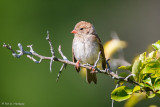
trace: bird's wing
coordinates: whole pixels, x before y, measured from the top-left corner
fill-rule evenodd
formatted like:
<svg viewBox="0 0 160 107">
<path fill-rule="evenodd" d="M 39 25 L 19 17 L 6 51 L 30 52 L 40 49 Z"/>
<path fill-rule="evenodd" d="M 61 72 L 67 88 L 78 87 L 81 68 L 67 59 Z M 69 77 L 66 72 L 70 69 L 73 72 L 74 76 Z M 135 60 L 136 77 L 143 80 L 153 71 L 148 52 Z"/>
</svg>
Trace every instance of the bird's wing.
<svg viewBox="0 0 160 107">
<path fill-rule="evenodd" d="M 105 69 L 106 67 L 106 58 L 105 57 L 103 45 L 100 43 L 99 44 L 101 53 L 102 61 L 102 68 Z"/>
<path fill-rule="evenodd" d="M 102 63 L 102 68 L 105 69 L 106 67 L 106 58 L 105 57 L 103 45 L 102 46 L 101 41 L 98 35 L 96 34 L 94 34 L 97 39 L 96 39 L 99 45 L 101 53 Z"/>
</svg>

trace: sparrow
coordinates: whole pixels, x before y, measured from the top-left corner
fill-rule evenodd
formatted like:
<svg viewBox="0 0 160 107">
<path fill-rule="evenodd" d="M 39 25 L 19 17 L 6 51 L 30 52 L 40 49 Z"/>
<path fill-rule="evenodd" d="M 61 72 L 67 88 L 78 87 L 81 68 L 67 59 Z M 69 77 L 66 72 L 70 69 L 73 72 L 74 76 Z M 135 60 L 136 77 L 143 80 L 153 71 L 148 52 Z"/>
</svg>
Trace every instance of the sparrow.
<svg viewBox="0 0 160 107">
<path fill-rule="evenodd" d="M 73 62 L 77 63 L 76 64 L 76 67 L 75 67 L 78 73 L 80 70 L 79 63 L 86 64 L 94 65 L 98 57 L 99 52 L 101 51 L 100 59 L 97 65 L 100 65 L 101 70 L 106 68 L 106 61 L 103 46 L 99 37 L 98 36 L 94 27 L 91 23 L 84 21 L 79 21 L 75 26 L 75 27 L 71 33 L 75 34 L 74 35 L 74 38 L 72 44 L 72 56 Z M 91 69 L 87 69 L 86 77 L 86 81 L 89 83 L 90 83 L 93 81 L 96 85 L 97 81 L 96 73 L 91 71 L 93 70 Z"/>
</svg>

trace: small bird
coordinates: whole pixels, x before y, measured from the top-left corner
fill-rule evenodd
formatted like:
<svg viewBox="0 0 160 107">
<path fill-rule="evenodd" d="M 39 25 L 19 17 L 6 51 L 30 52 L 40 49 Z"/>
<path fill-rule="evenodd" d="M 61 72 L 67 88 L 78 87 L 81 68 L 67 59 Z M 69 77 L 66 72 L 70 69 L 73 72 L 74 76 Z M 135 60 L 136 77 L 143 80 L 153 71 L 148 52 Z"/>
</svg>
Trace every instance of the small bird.
<svg viewBox="0 0 160 107">
<path fill-rule="evenodd" d="M 102 46 L 100 38 L 98 36 L 94 27 L 91 23 L 84 21 L 80 21 L 80 22 L 76 24 L 74 29 L 71 33 L 75 34 L 74 35 L 74 37 L 72 45 L 72 58 L 74 63 L 75 61 L 76 65 L 76 69 L 78 73 L 80 70 L 79 63 L 86 64 L 94 65 L 98 57 L 99 52 L 101 51 L 100 59 L 98 63 L 101 67 L 99 68 L 104 69 L 106 68 L 106 60 L 105 58 L 103 46 Z M 97 82 L 96 72 L 91 72 L 92 70 L 87 69 L 86 78 L 87 82 L 90 83 L 93 81 L 96 85 Z"/>
</svg>

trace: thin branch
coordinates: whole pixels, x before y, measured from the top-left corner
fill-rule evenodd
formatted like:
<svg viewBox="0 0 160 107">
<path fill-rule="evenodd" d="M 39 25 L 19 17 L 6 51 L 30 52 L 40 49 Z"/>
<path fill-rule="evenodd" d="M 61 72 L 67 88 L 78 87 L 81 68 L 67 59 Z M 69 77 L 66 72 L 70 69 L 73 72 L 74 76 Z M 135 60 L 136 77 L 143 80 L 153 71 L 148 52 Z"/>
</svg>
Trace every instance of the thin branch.
<svg viewBox="0 0 160 107">
<path fill-rule="evenodd" d="M 3 47 L 4 47 L 12 51 L 12 55 L 17 58 L 20 58 L 23 54 L 27 54 L 31 55 L 33 53 L 26 51 L 24 51 L 22 45 L 19 43 L 18 42 L 18 46 L 20 50 L 17 50 L 18 54 L 10 47 L 12 46 L 8 44 L 7 46 L 4 42 Z"/>
<path fill-rule="evenodd" d="M 52 72 L 52 64 L 54 60 L 54 56 L 52 56 L 50 62 L 50 72 Z"/>
<path fill-rule="evenodd" d="M 33 57 L 29 55 L 27 55 L 28 58 L 32 60 L 36 63 L 41 63 L 42 59 L 40 57 L 40 60 L 38 61 Z"/>
<path fill-rule="evenodd" d="M 100 51 L 98 55 L 98 57 L 95 63 L 94 62 L 94 67 L 96 67 L 100 59 L 101 51 Z"/>
<path fill-rule="evenodd" d="M 58 50 L 63 59 L 68 61 L 67 57 L 65 56 L 64 55 L 61 50 L 61 46 L 60 44 Z"/>
<path fill-rule="evenodd" d="M 12 51 L 12 53 L 16 53 L 15 52 L 8 43 L 8 45 L 7 46 L 4 42 L 3 47 L 4 47 Z"/>
<path fill-rule="evenodd" d="M 57 77 L 57 81 L 56 79 L 57 83 L 58 81 L 63 69 L 65 68 L 65 64 L 64 63 L 61 67 Z"/>
<path fill-rule="evenodd" d="M 53 59 L 52 60 L 67 64 L 71 65 L 76 66 L 76 63 L 70 61 L 65 59 L 66 60 L 55 57 L 52 59 L 52 57 L 49 57 L 41 55 L 37 53 L 33 50 L 32 45 L 27 46 L 30 48 L 30 51 L 24 51 L 25 54 L 27 54 L 35 56 L 40 58 L 40 61 L 37 62 L 36 60 L 33 60 L 33 58 L 29 57 L 31 59 L 36 63 L 39 63 L 43 60 L 49 60 Z M 108 63 L 108 62 L 109 58 L 106 62 L 107 66 L 108 66 L 107 69 L 103 70 L 101 70 L 97 68 L 96 67 L 96 71 L 94 72 L 107 74 L 109 75 L 114 79 L 122 81 L 125 81 L 136 85 L 140 85 L 138 83 L 130 79 L 126 79 L 125 77 L 121 77 L 113 72 L 112 72 Z M 85 69 L 90 69 L 94 68 L 94 66 L 88 65 L 87 67 L 87 64 L 80 64 L 80 67 L 87 68 Z M 8 45 L 4 46 L 8 49 L 12 51 L 12 55 L 15 51 L 11 48 L 12 47 L 8 48 L 6 47 L 10 47 Z M 21 51 L 20 53 L 22 53 Z M 17 58 L 19 58 L 18 56 Z"/>
<path fill-rule="evenodd" d="M 131 76 L 135 76 L 135 74 L 129 74 L 126 78 L 125 76 L 125 80 L 128 81 L 128 80 Z"/>
<path fill-rule="evenodd" d="M 52 55 L 50 62 L 50 72 L 52 72 L 52 64 L 54 60 L 55 54 L 54 49 L 52 43 L 50 39 L 49 31 L 47 31 L 47 35 L 46 39 L 48 42 L 50 46 L 50 50 Z"/>
<path fill-rule="evenodd" d="M 118 79 L 115 89 L 118 88 L 119 83 L 120 81 Z M 112 107 L 114 107 L 114 100 L 112 98 Z"/>
<path fill-rule="evenodd" d="M 10 45 L 6 45 L 4 42 L 3 48 L 4 47 L 10 50 L 11 50 L 13 56 L 17 58 L 18 58 L 23 55 L 26 54 L 28 58 L 35 62 L 35 63 L 39 63 L 43 61 L 41 60 L 50 60 L 50 72 L 51 70 L 53 61 L 57 61 L 63 63 L 63 64 L 59 72 L 57 79 L 59 79 L 61 73 L 63 69 L 64 68 L 65 68 L 67 64 L 71 65 L 76 66 L 76 63 L 73 62 L 68 60 L 66 56 L 65 57 L 61 50 L 61 46 L 59 46 L 59 52 L 61 55 L 63 59 L 58 58 L 55 56 L 55 52 L 52 44 L 49 37 L 49 33 L 47 30 L 47 36 L 46 41 L 47 39 L 49 43 L 52 56 L 50 57 L 41 55 L 37 53 L 33 50 L 32 45 L 26 46 L 30 48 L 30 51 L 24 51 L 24 50 L 21 44 L 19 42 L 18 46 L 20 50 L 16 51 L 18 52 L 18 54 L 12 49 Z M 107 74 L 112 77 L 112 78 L 120 81 L 124 81 L 128 82 L 132 84 L 139 85 L 138 83 L 128 78 L 131 76 L 124 78 L 126 77 L 121 77 L 117 74 L 113 72 L 110 68 L 109 62 L 108 64 L 109 58 L 106 62 L 107 66 L 107 69 L 103 70 L 101 70 L 96 67 L 98 62 L 100 58 L 100 53 L 99 51 L 98 57 L 94 65 L 84 64 L 80 64 L 80 67 L 87 68 L 85 69 L 90 69 L 95 68 L 95 72 L 98 73 L 102 73 Z M 39 58 L 41 59 L 38 61 L 32 57 L 35 56 Z"/>
<path fill-rule="evenodd" d="M 54 49 L 52 43 L 50 39 L 49 31 L 47 31 L 47 35 L 46 39 L 49 43 L 52 56 L 56 56 L 55 55 Z"/>
<path fill-rule="evenodd" d="M 61 67 L 59 72 L 58 75 L 57 80 L 55 81 L 59 82 L 58 81 L 63 69 L 66 69 L 67 64 L 65 63 L 63 63 L 62 67 Z M 63 59 L 64 60 L 68 61 L 67 57 L 65 56 L 64 55 L 62 51 L 61 50 L 61 46 L 60 44 L 58 50 L 61 55 Z"/>
</svg>

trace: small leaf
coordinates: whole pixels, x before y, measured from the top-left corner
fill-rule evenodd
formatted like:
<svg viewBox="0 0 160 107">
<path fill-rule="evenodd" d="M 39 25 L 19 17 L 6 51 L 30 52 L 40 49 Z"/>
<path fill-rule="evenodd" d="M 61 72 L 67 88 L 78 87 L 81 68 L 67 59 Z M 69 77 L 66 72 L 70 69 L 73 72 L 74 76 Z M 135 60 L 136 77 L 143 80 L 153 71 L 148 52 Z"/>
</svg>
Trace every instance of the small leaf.
<svg viewBox="0 0 160 107">
<path fill-rule="evenodd" d="M 149 53 L 148 56 L 150 58 L 155 58 L 157 53 L 156 51 L 153 51 Z"/>
<path fill-rule="evenodd" d="M 145 76 L 143 80 L 143 82 L 150 85 L 151 87 L 152 85 L 151 78 L 147 76 Z"/>
<path fill-rule="evenodd" d="M 140 90 L 140 86 L 135 86 L 133 90 L 133 93 Z"/>
<path fill-rule="evenodd" d="M 121 66 L 117 68 L 123 70 L 127 70 L 131 71 L 132 70 L 132 66 Z"/>
<path fill-rule="evenodd" d="M 127 93 L 128 94 L 132 94 L 133 92 L 133 88 L 129 87 L 131 88 L 126 87 L 124 88 Z"/>
<path fill-rule="evenodd" d="M 144 85 L 144 87 L 147 87 L 151 89 L 152 90 L 154 90 L 154 87 L 153 89 L 151 78 L 149 76 L 145 76 L 143 79 Z"/>
<path fill-rule="evenodd" d="M 160 90 L 160 77 L 158 79 L 157 77 L 154 84 L 154 88 L 156 91 Z"/>
<path fill-rule="evenodd" d="M 139 83 L 140 87 L 144 87 L 144 84 L 143 83 Z"/>
<path fill-rule="evenodd" d="M 142 71 L 143 74 L 149 73 L 152 74 L 152 78 L 160 77 L 160 62 L 158 60 L 154 59 L 154 60 L 149 61 L 151 62 L 147 62 L 147 63 Z M 154 74 L 154 75 L 153 76 L 153 74 Z"/>
<path fill-rule="evenodd" d="M 156 95 L 160 98 L 160 91 L 159 91 L 155 93 L 157 94 Z"/>
<path fill-rule="evenodd" d="M 126 81 L 121 81 L 119 83 L 121 87 L 125 82 Z"/>
<path fill-rule="evenodd" d="M 155 74 L 155 70 L 153 70 L 151 69 L 153 68 L 148 65 L 146 65 L 144 69 L 142 71 L 143 74 L 150 73 Z"/>
<path fill-rule="evenodd" d="M 159 70 L 155 70 L 155 74 L 151 75 L 152 78 L 155 78 L 160 77 L 160 68 Z"/>
<path fill-rule="evenodd" d="M 149 91 L 146 93 L 147 97 L 147 98 L 151 98 L 155 97 L 155 93 L 151 92 L 153 91 Z"/>
<path fill-rule="evenodd" d="M 112 91 L 111 95 L 111 99 L 115 100 L 116 101 L 123 101 L 131 97 L 131 95 L 127 93 L 131 93 L 131 91 L 128 87 L 124 86 L 121 86 L 117 88 Z"/>
<path fill-rule="evenodd" d="M 151 45 L 157 50 L 160 51 L 160 40 L 155 43 Z"/>
<path fill-rule="evenodd" d="M 128 77 L 126 76 L 130 75 L 125 72 L 122 72 L 118 75 L 122 77 Z"/>
<path fill-rule="evenodd" d="M 145 52 L 141 54 L 140 55 L 139 60 L 143 61 L 141 62 L 143 63 L 145 61 L 146 57 L 146 52 Z"/>
<path fill-rule="evenodd" d="M 139 75 L 141 71 L 142 64 L 141 60 L 136 60 L 133 65 L 132 68 L 132 73 L 136 75 L 134 76 L 133 76 L 136 82 L 139 82 L 140 80 Z"/>
</svg>

